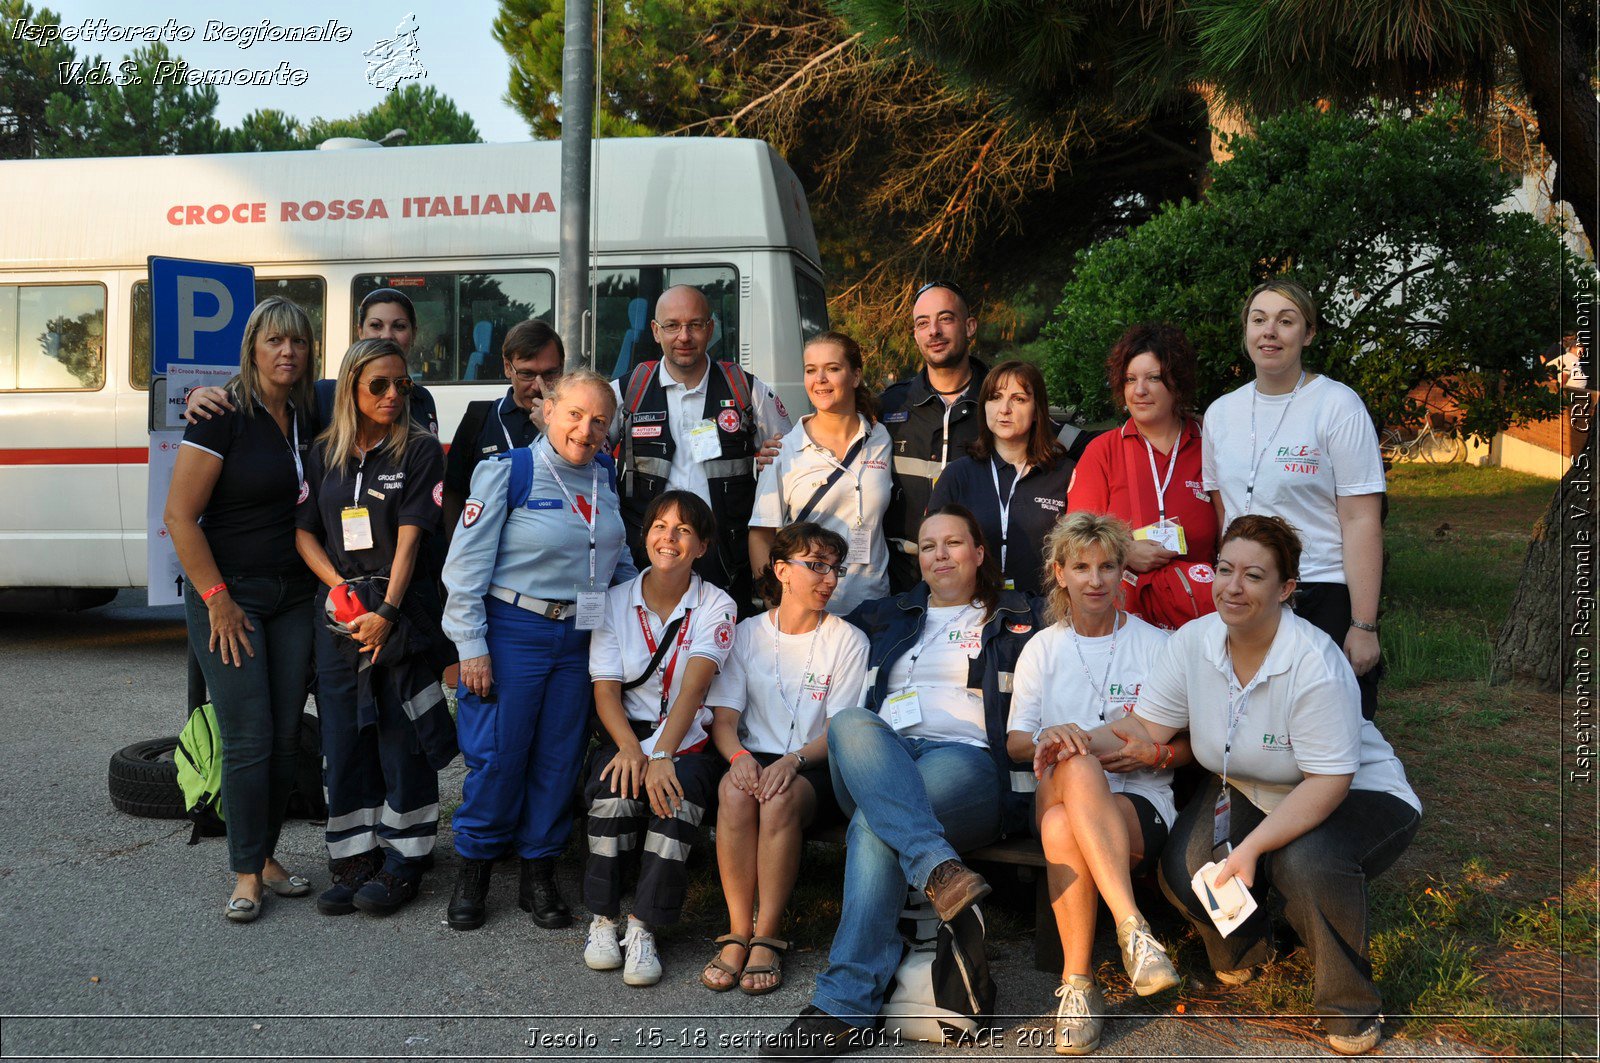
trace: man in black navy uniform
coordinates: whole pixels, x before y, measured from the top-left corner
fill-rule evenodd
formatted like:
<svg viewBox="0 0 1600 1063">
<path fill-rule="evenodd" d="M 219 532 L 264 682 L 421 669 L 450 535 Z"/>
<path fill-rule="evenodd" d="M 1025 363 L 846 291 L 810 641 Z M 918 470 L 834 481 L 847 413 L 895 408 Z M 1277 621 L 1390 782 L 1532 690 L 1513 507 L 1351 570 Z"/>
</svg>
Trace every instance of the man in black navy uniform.
<svg viewBox="0 0 1600 1063">
<path fill-rule="evenodd" d="M 565 355 L 563 342 L 552 327 L 540 319 L 520 322 L 509 330 L 502 345 L 503 373 L 512 382 L 503 398 L 470 402 L 450 446 L 444 477 L 444 526 L 447 539 L 453 532 L 469 492 L 473 470 L 482 460 L 515 448 L 529 446 L 543 430 L 539 422 L 544 397 L 552 392 L 563 372 Z"/>
<path fill-rule="evenodd" d="M 629 543 L 639 568 L 645 567 L 643 515 L 650 502 L 667 489 L 688 490 L 706 500 L 717 516 L 718 540 L 695 567 L 702 577 L 731 593 L 743 617 L 751 609 L 752 581 L 748 558 L 748 523 L 754 504 L 756 485 L 754 460 L 765 446 L 775 447 L 792 426 L 782 404 L 770 387 L 733 362 L 708 359 L 707 352 L 716 324 L 706 295 L 690 285 L 670 287 L 658 298 L 651 331 L 664 356 L 658 361 L 643 361 L 624 379 L 612 382 L 619 404 L 610 439 L 618 449 L 618 486 Z"/>
</svg>

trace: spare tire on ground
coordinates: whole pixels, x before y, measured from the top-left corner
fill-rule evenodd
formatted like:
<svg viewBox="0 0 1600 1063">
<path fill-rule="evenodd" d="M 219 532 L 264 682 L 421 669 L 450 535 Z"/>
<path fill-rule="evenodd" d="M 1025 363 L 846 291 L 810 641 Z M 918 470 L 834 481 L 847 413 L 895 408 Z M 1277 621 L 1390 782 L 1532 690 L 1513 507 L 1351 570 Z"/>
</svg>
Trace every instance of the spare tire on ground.
<svg viewBox="0 0 1600 1063">
<path fill-rule="evenodd" d="M 116 752 L 110 760 L 108 771 L 108 788 L 113 805 L 119 810 L 132 815 L 150 818 L 181 819 L 186 817 L 186 810 L 177 781 L 177 772 L 173 757 L 178 739 L 174 736 L 134 743 Z"/>
</svg>

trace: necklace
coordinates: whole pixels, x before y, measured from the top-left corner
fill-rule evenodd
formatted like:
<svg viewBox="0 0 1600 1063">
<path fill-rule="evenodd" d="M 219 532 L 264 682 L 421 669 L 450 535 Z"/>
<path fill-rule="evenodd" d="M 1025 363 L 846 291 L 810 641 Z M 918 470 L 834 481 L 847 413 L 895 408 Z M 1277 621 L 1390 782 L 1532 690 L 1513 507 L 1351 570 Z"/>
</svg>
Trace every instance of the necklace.
<svg viewBox="0 0 1600 1063">
<path fill-rule="evenodd" d="M 932 386 L 931 379 L 929 380 L 929 389 L 942 396 L 952 395 L 962 393 L 971 383 L 972 376 L 970 368 L 968 374 L 958 386 L 949 390 L 942 390 Z"/>
</svg>

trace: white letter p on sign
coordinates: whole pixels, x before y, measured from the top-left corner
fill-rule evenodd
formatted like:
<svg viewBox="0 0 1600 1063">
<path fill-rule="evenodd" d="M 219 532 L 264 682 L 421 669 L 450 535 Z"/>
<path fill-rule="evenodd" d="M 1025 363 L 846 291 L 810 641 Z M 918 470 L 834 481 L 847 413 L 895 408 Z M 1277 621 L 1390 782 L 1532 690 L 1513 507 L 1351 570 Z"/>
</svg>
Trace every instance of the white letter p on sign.
<svg viewBox="0 0 1600 1063">
<path fill-rule="evenodd" d="M 205 277 L 181 275 L 177 278 L 179 311 L 178 334 L 178 358 L 191 361 L 195 359 L 195 334 L 199 332 L 216 332 L 225 328 L 233 316 L 234 304 L 231 294 L 221 280 Z M 215 313 L 202 317 L 195 313 L 196 295 L 202 292 L 214 298 L 218 304 Z"/>
</svg>

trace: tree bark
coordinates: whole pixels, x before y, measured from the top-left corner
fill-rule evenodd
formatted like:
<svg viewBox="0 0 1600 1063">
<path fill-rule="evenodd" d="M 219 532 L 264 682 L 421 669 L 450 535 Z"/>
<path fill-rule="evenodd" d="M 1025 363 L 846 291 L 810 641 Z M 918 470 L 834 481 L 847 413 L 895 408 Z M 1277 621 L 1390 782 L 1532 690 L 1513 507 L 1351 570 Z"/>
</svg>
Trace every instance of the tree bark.
<svg viewBox="0 0 1600 1063">
<path fill-rule="evenodd" d="M 1600 186 L 1600 146 L 1597 142 L 1597 130 L 1600 126 L 1600 107 L 1589 79 L 1589 50 L 1579 34 L 1561 18 L 1558 5 L 1539 5 L 1547 11 L 1547 20 L 1526 19 L 1514 33 L 1512 41 L 1521 77 L 1538 122 L 1540 140 L 1556 163 L 1553 197 L 1570 204 L 1592 248 L 1600 247 L 1595 189 Z"/>
<path fill-rule="evenodd" d="M 1532 534 L 1516 593 L 1494 648 L 1491 663 L 1491 682 L 1497 686 L 1513 679 L 1532 679 L 1542 691 L 1555 692 L 1564 688 L 1572 672 L 1578 643 L 1594 648 L 1595 561 L 1597 497 L 1595 479 L 1596 432 L 1591 430 Z M 1590 398 L 1573 400 L 1584 404 L 1581 423 L 1591 421 Z M 1561 415 L 1578 417 L 1577 408 L 1569 406 Z"/>
</svg>

